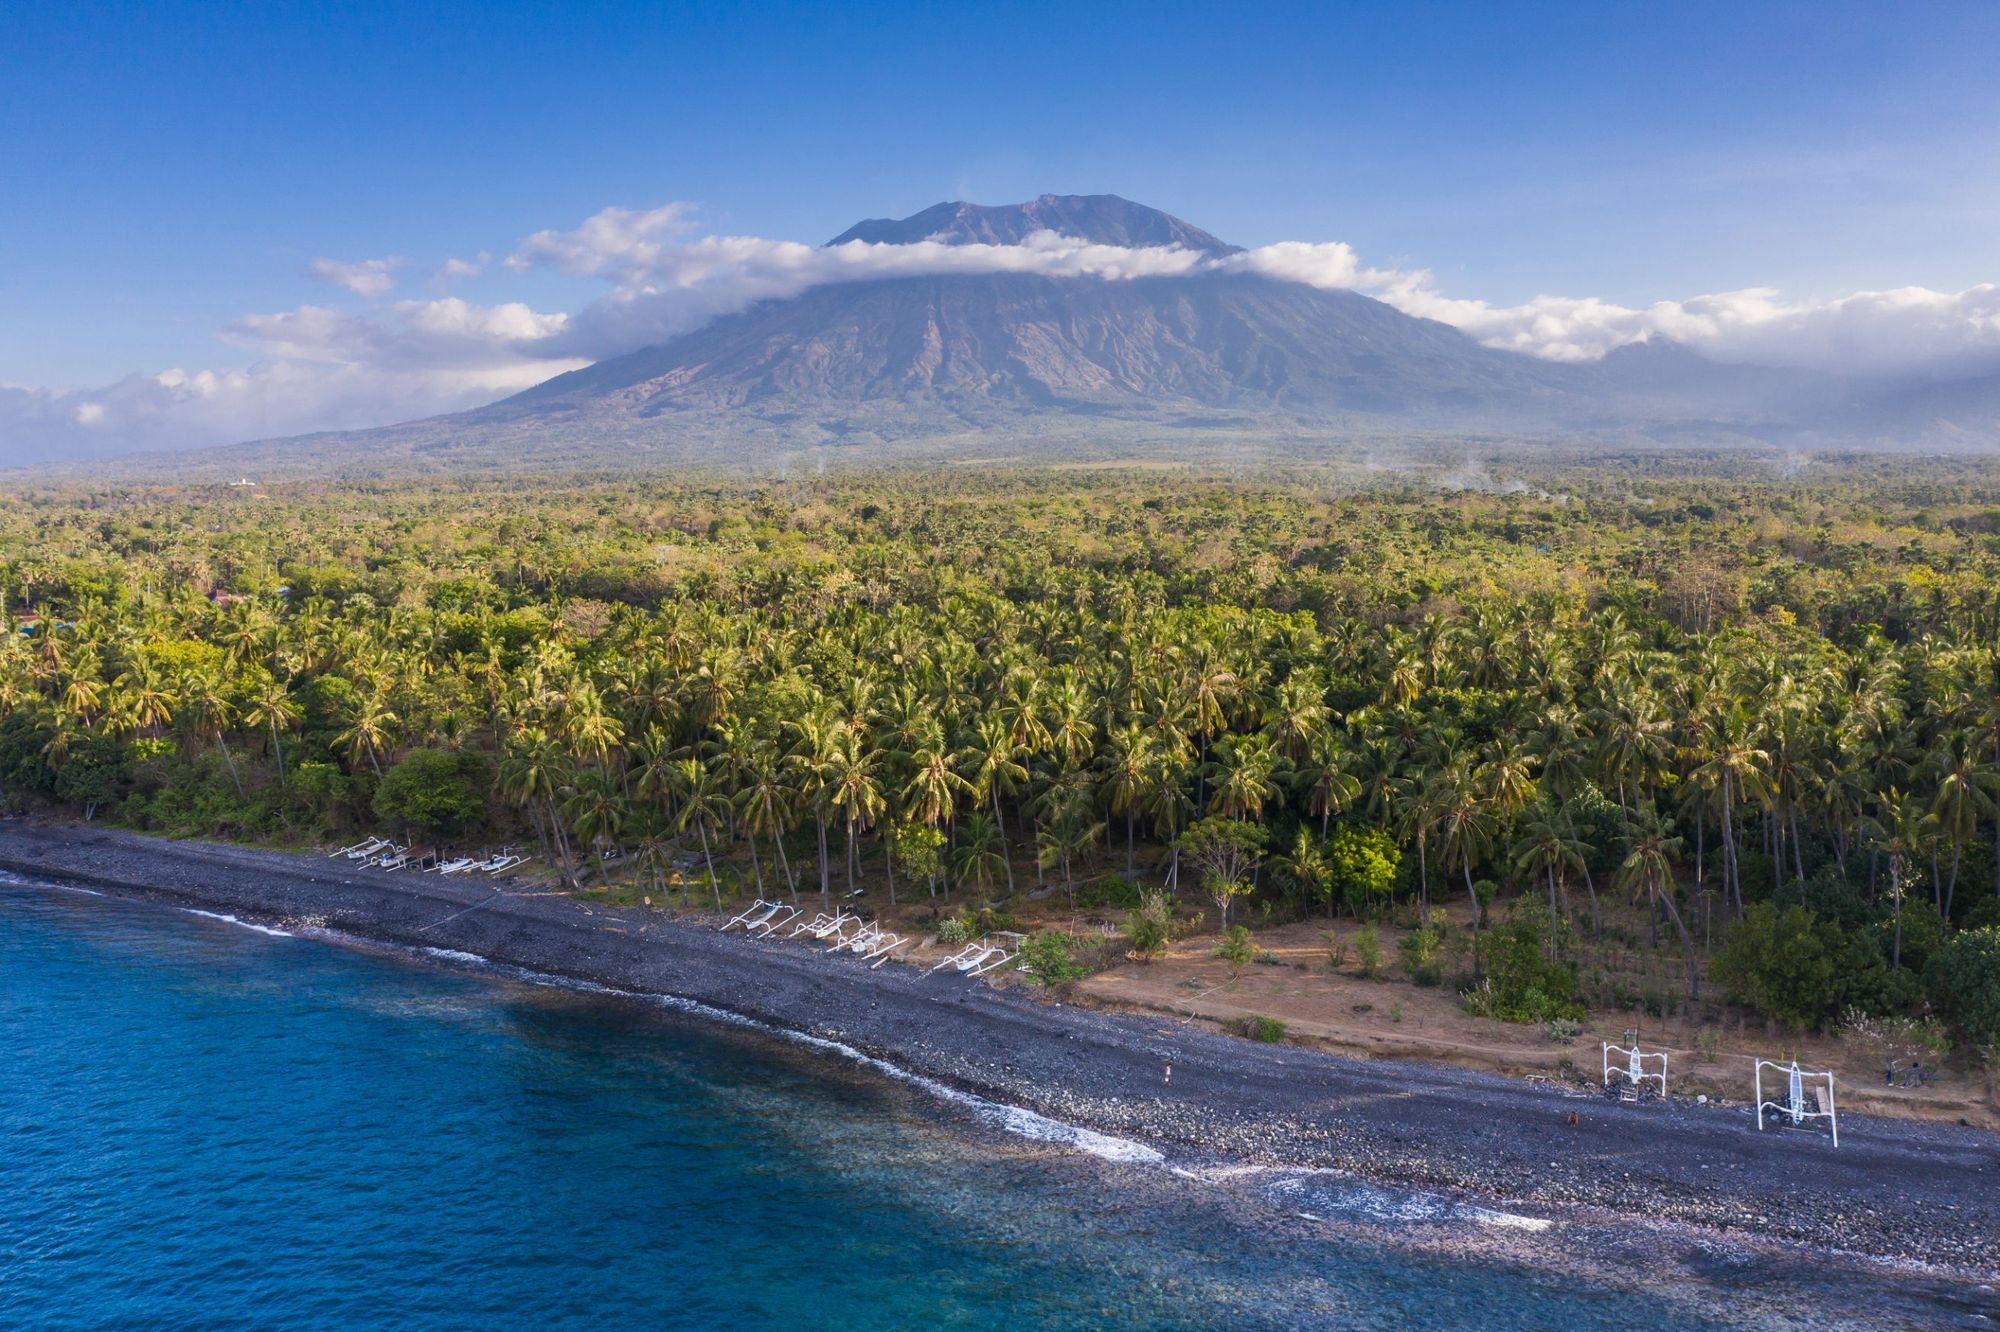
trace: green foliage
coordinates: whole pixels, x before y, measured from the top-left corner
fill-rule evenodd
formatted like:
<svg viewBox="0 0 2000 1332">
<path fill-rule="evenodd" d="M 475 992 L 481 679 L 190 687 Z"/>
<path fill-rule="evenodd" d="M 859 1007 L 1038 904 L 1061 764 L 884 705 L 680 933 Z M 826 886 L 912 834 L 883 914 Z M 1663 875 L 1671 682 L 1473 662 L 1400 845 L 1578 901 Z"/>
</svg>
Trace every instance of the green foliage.
<svg viewBox="0 0 2000 1332">
<path fill-rule="evenodd" d="M 1545 1023 L 1561 1018 L 1580 1019 L 1585 1011 L 1578 999 L 1575 966 L 1555 956 L 1545 915 L 1532 908 L 1513 912 L 1506 921 L 1486 931 L 1477 944 L 1490 1003 L 1482 1015 L 1519 1023 Z"/>
<path fill-rule="evenodd" d="M 892 833 L 893 849 L 902 873 L 912 880 L 929 883 L 937 880 L 943 869 L 942 853 L 946 838 L 940 830 L 921 824 L 905 823 L 897 826 Z"/>
<path fill-rule="evenodd" d="M 1064 931 L 1046 928 L 1032 934 L 1021 945 L 1017 958 L 1018 966 L 1040 985 L 1051 988 L 1082 978 L 1088 970 L 1075 959 L 1076 941 Z"/>
<path fill-rule="evenodd" d="M 485 814 L 494 779 L 491 764 L 477 752 L 417 748 L 387 770 L 374 795 L 372 807 L 377 816 L 421 835 L 451 837 L 479 824 Z"/>
<path fill-rule="evenodd" d="M 1754 903 L 1747 910 L 1744 919 L 1733 926 L 1715 958 L 1714 973 L 1731 998 L 1798 1028 L 1819 1031 L 1851 1008 L 1879 1013 L 1904 998 L 1872 933 L 1847 932 L 1804 907 L 1792 906 L 1780 910 L 1768 903 Z"/>
<path fill-rule="evenodd" d="M 1444 972 L 1447 919 L 1443 909 L 1433 908 L 1424 920 L 1405 934 L 1397 943 L 1406 973 L 1411 981 L 1421 986 L 1435 986 L 1441 983 Z"/>
<path fill-rule="evenodd" d="M 1131 917 L 1171 862 L 1231 926 L 1252 883 L 1269 911 L 1284 894 L 1379 920 L 1414 883 L 1421 845 L 1433 893 L 1472 887 L 1502 917 L 1516 893 L 1582 905 L 1587 866 L 1611 952 L 1649 947 L 1620 921 L 1638 887 L 1686 958 L 1711 924 L 1732 952 L 1734 992 L 1809 1025 L 1842 1009 L 1913 1013 L 1921 980 L 1955 940 L 1930 902 L 1935 874 L 1963 928 L 1998 925 L 1988 795 L 2000 757 L 2000 544 L 2000 462 L 1820 457 L 1806 475 L 1779 478 L 1749 455 L 1509 456 L 1507 493 L 1437 490 L 1452 449 L 1397 478 L 1322 458 L 1277 458 L 1259 479 L 1127 468 L 850 471 L 787 478 L 436 474 L 415 482 L 274 480 L 253 504 L 189 475 L 163 485 L 20 481 L 0 517 L 0 788 L 6 803 L 193 835 L 287 838 L 404 823 L 498 843 L 540 841 L 540 862 L 574 878 L 599 844 L 628 851 L 608 872 L 663 891 L 675 856 L 713 857 L 717 887 L 788 873 L 830 893 L 883 871 L 946 883 L 928 855 L 949 832 L 954 889 L 1004 903 L 1053 867 L 1089 910 Z M 1508 962 L 1503 936 L 1480 959 L 1497 1012 L 1558 1002 L 1559 978 Z M 1411 976 L 1434 985 L 1455 972 L 1472 936 L 1429 919 L 1402 946 Z M 1733 927 L 1735 897 L 1771 901 L 1776 844 L 1784 910 Z M 1883 890 L 1893 860 L 1904 891 L 1900 972 Z M 438 752 L 498 767 L 500 800 L 483 776 L 428 770 Z M 1649 839 L 1658 851 L 1645 878 L 1615 877 L 1629 850 Z M 1381 968 L 1372 928 L 1351 941 L 1364 975 Z M 1170 928 L 1155 917 L 1133 928 L 1134 952 Z M 982 929 L 1019 928 L 1007 910 L 978 917 Z M 1697 845 L 1706 892 L 1687 897 Z M 1655 979 L 1633 1001 L 1670 1002 Z"/>
<path fill-rule="evenodd" d="M 1372 912 L 1388 901 L 1399 880 L 1402 854 L 1394 839 L 1383 829 L 1343 824 L 1334 829 L 1326 844 L 1325 855 L 1329 870 L 1328 890 L 1353 914 L 1362 915 Z"/>
<path fill-rule="evenodd" d="M 1263 1015 L 1252 1015 L 1241 1019 L 1235 1024 L 1239 1035 L 1261 1043 L 1274 1044 L 1282 1043 L 1288 1026 L 1283 1021 Z"/>
<path fill-rule="evenodd" d="M 970 921 L 962 915 L 950 915 L 940 921 L 937 931 L 937 937 L 940 944 L 952 947 L 959 947 L 969 942 L 974 935 L 974 930 Z"/>
<path fill-rule="evenodd" d="M 1120 909 L 1129 911 L 1139 909 L 1146 894 L 1144 886 L 1136 880 L 1119 875 L 1111 875 L 1079 887 L 1076 893 L 1076 906 L 1084 910 Z"/>
<path fill-rule="evenodd" d="M 1172 937 L 1171 907 L 1163 893 L 1148 893 L 1126 918 L 1126 935 L 1132 954 L 1150 960 L 1163 954 Z"/>
<path fill-rule="evenodd" d="M 1372 921 L 1366 921 L 1356 929 L 1353 942 L 1358 974 L 1365 978 L 1372 978 L 1378 974 L 1382 960 L 1382 954 L 1377 925 Z"/>
<path fill-rule="evenodd" d="M 1955 1037 L 1969 1047 L 1980 1051 L 2000 1047 L 2000 927 L 1987 927 L 1962 932 L 1931 956 L 1924 971 L 1924 984 L 1933 1006 L 1946 1023 Z"/>
<path fill-rule="evenodd" d="M 1257 950 L 1248 928 L 1238 924 L 1225 931 L 1212 954 L 1226 963 L 1232 976 L 1236 976 L 1255 958 Z"/>
<path fill-rule="evenodd" d="M 1219 816 L 1207 817 L 1193 825 L 1180 837 L 1179 850 L 1198 869 L 1203 890 L 1215 902 L 1224 921 L 1228 921 L 1230 902 L 1250 892 L 1252 874 L 1258 863 L 1267 838 L 1264 830 L 1253 822 Z"/>
</svg>

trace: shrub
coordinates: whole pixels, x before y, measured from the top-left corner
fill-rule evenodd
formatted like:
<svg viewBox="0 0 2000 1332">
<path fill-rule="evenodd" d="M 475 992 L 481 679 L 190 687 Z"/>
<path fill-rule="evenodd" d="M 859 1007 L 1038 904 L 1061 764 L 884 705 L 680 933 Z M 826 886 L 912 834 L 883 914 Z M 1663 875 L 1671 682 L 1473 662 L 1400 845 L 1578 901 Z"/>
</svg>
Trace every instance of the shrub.
<svg viewBox="0 0 2000 1332">
<path fill-rule="evenodd" d="M 1353 942 L 1358 972 L 1361 976 L 1371 978 L 1377 974 L 1381 964 L 1382 956 L 1377 927 L 1372 921 L 1358 927 Z"/>
<path fill-rule="evenodd" d="M 1932 1004 L 1956 1038 L 1977 1050 L 2000 1045 L 2000 926 L 1963 931 L 1930 958 L 1923 975 Z"/>
<path fill-rule="evenodd" d="M 1111 908 L 1133 910 L 1141 908 L 1146 894 L 1141 883 L 1121 875 L 1106 878 L 1079 886 L 1076 892 L 1076 906 L 1082 910 Z"/>
<path fill-rule="evenodd" d="M 1239 925 L 1229 928 L 1211 954 L 1225 961 L 1233 977 L 1241 974 L 1242 968 L 1253 960 L 1257 951 L 1247 928 Z"/>
<path fill-rule="evenodd" d="M 1050 988 L 1076 980 L 1088 973 L 1074 958 L 1075 939 L 1060 930 L 1044 929 L 1033 934 L 1024 941 L 1017 953 L 1018 966 L 1042 986 Z"/>
<path fill-rule="evenodd" d="M 485 814 L 494 776 L 489 761 L 477 752 L 430 749 L 413 750 L 386 772 L 371 804 L 377 816 L 428 835 L 450 836 L 479 823 Z"/>
<path fill-rule="evenodd" d="M 1379 829 L 1341 824 L 1324 845 L 1328 878 L 1328 890 L 1354 914 L 1361 915 L 1388 900 L 1399 878 L 1401 852 L 1393 838 Z"/>
<path fill-rule="evenodd" d="M 1129 913 L 1126 922 L 1126 932 L 1131 952 L 1138 957 L 1150 959 L 1161 955 L 1171 940 L 1171 910 L 1163 893 L 1153 892 L 1145 895 L 1137 908 Z"/>
<path fill-rule="evenodd" d="M 973 937 L 973 929 L 969 921 L 962 915 L 946 916 L 940 923 L 937 932 L 938 941 L 942 944 L 957 947 L 966 943 Z"/>
<path fill-rule="evenodd" d="M 1558 1018 L 1580 1018 L 1584 1012 L 1577 998 L 1577 980 L 1574 967 L 1556 957 L 1552 959 L 1546 919 L 1540 911 L 1521 911 L 1488 931 L 1478 944 L 1492 998 L 1490 1016 L 1512 1022 L 1545 1023 Z"/>
<path fill-rule="evenodd" d="M 1335 930 L 1322 930 L 1321 935 L 1325 943 L 1329 969 L 1338 970 L 1347 962 L 1350 950 L 1346 941 L 1342 940 Z"/>
<path fill-rule="evenodd" d="M 1847 933 L 1807 908 L 1792 906 L 1781 911 L 1766 902 L 1750 906 L 1717 953 L 1715 974 L 1731 998 L 1797 1027 L 1819 1030 L 1851 1007 L 1867 1012 L 1891 1011 L 1915 998 L 1911 970 L 1892 975 L 1885 952 L 1889 936 L 1871 928 Z"/>
<path fill-rule="evenodd" d="M 1260 1015 L 1252 1015 L 1238 1020 L 1234 1025 L 1238 1033 L 1250 1039 L 1263 1043 L 1276 1044 L 1282 1041 L 1286 1033 L 1286 1025 L 1282 1020 Z"/>
<path fill-rule="evenodd" d="M 1441 908 L 1433 908 L 1425 920 L 1406 934 L 1397 944 L 1405 969 L 1413 983 L 1423 986 L 1436 986 L 1442 981 L 1443 973 L 1446 916 Z"/>
<path fill-rule="evenodd" d="M 1572 1044 L 1581 1033 L 1581 1024 L 1578 1020 L 1567 1017 L 1552 1018 L 1544 1024 L 1544 1031 L 1550 1042 L 1565 1045 Z"/>
</svg>

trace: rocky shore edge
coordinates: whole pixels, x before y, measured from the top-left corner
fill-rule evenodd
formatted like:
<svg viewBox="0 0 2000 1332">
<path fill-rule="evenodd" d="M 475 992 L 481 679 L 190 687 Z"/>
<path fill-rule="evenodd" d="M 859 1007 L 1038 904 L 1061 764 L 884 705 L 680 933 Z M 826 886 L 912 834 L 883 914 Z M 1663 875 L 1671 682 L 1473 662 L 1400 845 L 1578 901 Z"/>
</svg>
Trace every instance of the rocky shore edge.
<svg viewBox="0 0 2000 1332">
<path fill-rule="evenodd" d="M 1821 1134 L 1755 1129 L 1747 1109 L 1680 1103 L 1628 1105 L 1568 1097 L 1546 1086 L 1437 1065 L 1355 1060 L 1294 1047 L 1261 1045 L 1155 1017 L 1088 1010 L 945 973 L 934 975 L 778 940 L 758 941 L 654 910 L 610 908 L 526 884 L 379 872 L 311 855 L 149 838 L 92 826 L 0 821 L 0 870 L 289 927 L 316 926 L 384 944 L 451 951 L 550 976 L 684 1000 L 850 1048 L 951 1088 L 1153 1149 L 1178 1162 L 1333 1168 L 1376 1183 L 1695 1226 L 1928 1265 L 1987 1279 L 2000 1272 L 2000 1135 L 1963 1127 L 1843 1114 L 1838 1150 Z"/>
</svg>

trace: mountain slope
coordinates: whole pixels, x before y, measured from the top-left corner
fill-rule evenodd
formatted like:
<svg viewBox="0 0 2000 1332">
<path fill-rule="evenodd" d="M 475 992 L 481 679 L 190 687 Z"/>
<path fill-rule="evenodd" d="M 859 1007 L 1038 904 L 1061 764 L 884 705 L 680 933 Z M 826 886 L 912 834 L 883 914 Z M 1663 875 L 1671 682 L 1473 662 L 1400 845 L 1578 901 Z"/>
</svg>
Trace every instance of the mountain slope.
<svg viewBox="0 0 2000 1332">
<path fill-rule="evenodd" d="M 974 418 L 999 407 L 1017 411 L 1181 404 L 1304 412 L 1465 413 L 1503 403 L 1521 410 L 1573 398 L 1580 381 L 1572 370 L 1484 348 L 1442 324 L 1410 318 L 1366 297 L 1245 275 L 1110 281 L 1010 274 L 897 279 L 824 287 L 717 321 L 694 334 L 561 376 L 473 416 L 512 419 L 523 413 L 658 414 L 678 408 L 784 411 L 891 400 L 958 407 Z"/>
<path fill-rule="evenodd" d="M 1451 327 L 1405 314 L 1365 296 L 1235 272 L 1135 279 L 967 273 L 836 282 L 720 318 L 685 336 L 599 362 L 473 412 L 298 443 L 331 459 L 421 456 L 434 464 L 479 458 L 509 465 L 610 465 L 635 462 L 756 462 L 831 443 L 917 458 L 1022 451 L 1210 454 L 1230 448 L 1320 450 L 1335 442 L 1430 436 L 1557 439 L 1626 444 L 1929 444 L 1974 448 L 2000 434 L 2000 392 L 1990 382 L 1953 386 L 1861 385 L 1806 372 L 1714 363 L 1685 347 L 1658 341 L 1625 348 L 1593 364 L 1560 364 L 1486 347 Z M 1043 230 L 1110 246 L 1174 245 L 1218 256 L 1237 249 L 1175 217 L 1114 196 L 1046 196 L 1013 206 L 943 203 L 905 219 L 863 221 L 829 243 L 1016 244 Z M 248 447 L 245 459 L 281 455 L 283 443 Z"/>
</svg>

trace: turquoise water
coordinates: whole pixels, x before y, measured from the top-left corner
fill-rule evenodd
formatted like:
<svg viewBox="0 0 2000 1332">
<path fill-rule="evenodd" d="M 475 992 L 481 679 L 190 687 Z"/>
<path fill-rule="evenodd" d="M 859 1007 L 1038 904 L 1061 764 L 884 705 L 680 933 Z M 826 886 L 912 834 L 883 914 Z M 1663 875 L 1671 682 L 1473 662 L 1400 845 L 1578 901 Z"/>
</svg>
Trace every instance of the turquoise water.
<svg viewBox="0 0 2000 1332">
<path fill-rule="evenodd" d="M 10 1328 L 847 1328 L 1286 1327 L 1981 1326 L 1979 1292 L 1924 1277 L 1557 1223 L 1544 1231 L 1507 1214 L 1363 1188 L 1329 1176 L 1198 1172 L 1199 1178 L 1028 1139 L 853 1062 L 650 1005 L 250 929 L 184 912 L 26 885 L 0 885 L 0 1324 Z"/>
</svg>

